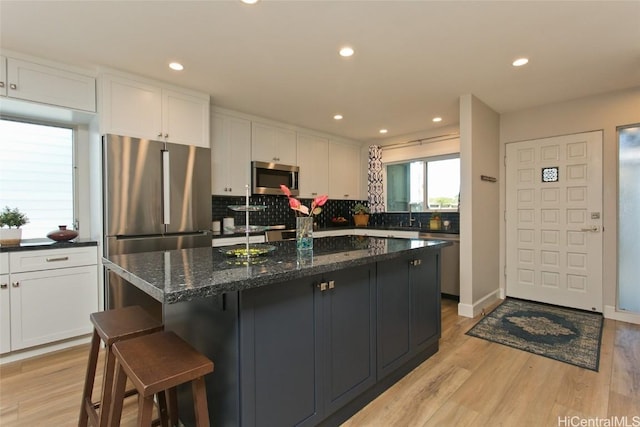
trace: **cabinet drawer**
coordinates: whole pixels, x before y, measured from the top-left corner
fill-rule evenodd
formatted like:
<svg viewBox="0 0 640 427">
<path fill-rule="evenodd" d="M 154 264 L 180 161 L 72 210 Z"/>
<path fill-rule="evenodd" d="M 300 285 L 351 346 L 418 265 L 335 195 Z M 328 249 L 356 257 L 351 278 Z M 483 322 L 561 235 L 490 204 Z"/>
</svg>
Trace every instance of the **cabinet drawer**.
<svg viewBox="0 0 640 427">
<path fill-rule="evenodd" d="M 84 247 L 77 248 L 31 251 L 10 253 L 10 269 L 11 273 L 53 269 L 91 265 L 97 264 L 97 247 Z"/>
<path fill-rule="evenodd" d="M 212 239 L 212 247 L 221 247 L 234 245 L 246 243 L 246 237 L 230 237 L 228 238 L 220 238 Z M 252 235 L 248 238 L 250 243 L 265 243 L 265 235 Z"/>
</svg>

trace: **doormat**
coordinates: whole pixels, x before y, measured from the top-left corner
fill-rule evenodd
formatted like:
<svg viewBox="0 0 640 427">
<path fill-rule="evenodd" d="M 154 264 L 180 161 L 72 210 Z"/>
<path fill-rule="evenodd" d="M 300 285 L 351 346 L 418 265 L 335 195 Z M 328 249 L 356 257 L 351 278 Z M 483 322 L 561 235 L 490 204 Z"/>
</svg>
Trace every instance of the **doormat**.
<svg viewBox="0 0 640 427">
<path fill-rule="evenodd" d="M 560 361 L 598 372 L 603 320 L 602 314 L 510 298 L 507 299 L 477 323 L 466 334 Z"/>
</svg>

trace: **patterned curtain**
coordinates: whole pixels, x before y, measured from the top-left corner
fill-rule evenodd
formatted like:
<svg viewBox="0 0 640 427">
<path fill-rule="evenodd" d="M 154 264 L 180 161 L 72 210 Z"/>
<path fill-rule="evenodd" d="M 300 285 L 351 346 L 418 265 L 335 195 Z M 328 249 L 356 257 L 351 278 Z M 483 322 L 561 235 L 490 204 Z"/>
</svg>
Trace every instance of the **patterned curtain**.
<svg viewBox="0 0 640 427">
<path fill-rule="evenodd" d="M 369 148 L 368 171 L 368 196 L 369 206 L 371 213 L 380 213 L 385 211 L 384 197 L 383 180 L 382 157 L 382 147 L 375 145 L 371 145 Z"/>
</svg>

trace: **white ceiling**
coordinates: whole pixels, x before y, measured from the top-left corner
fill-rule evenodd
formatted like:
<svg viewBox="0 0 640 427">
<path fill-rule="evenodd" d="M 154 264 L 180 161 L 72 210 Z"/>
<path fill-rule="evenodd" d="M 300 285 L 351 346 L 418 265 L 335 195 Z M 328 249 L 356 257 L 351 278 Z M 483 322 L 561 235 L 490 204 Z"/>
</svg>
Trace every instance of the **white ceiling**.
<svg viewBox="0 0 640 427">
<path fill-rule="evenodd" d="M 640 85 L 640 1 L 563 2 L 524 1 L 504 2 L 476 1 L 263 1 L 252 7 L 236 1 L 0 1 L 0 6 L 0 48 L 83 67 L 108 66 L 210 93 L 215 105 L 367 142 L 381 137 L 377 129 L 389 128 L 386 138 L 458 123 L 458 96 L 471 93 L 501 113 Z M 338 48 L 348 43 L 357 53 L 347 60 L 337 55 Z M 517 69 L 509 64 L 520 55 L 530 57 L 530 65 Z M 183 63 L 186 69 L 180 73 L 169 70 L 166 64 L 174 59 Z M 331 118 L 338 112 L 346 117 L 339 123 Z M 442 115 L 443 123 L 433 124 L 430 118 Z"/>
</svg>

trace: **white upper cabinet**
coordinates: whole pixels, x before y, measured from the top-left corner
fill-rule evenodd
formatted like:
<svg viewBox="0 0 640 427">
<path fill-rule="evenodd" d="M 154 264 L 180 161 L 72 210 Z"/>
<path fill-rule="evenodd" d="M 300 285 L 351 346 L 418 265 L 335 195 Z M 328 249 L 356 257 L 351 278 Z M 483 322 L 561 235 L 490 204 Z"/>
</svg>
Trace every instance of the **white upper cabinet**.
<svg viewBox="0 0 640 427">
<path fill-rule="evenodd" d="M 328 139 L 312 135 L 297 133 L 297 158 L 300 169 L 299 175 L 300 187 L 300 197 L 313 198 L 320 195 L 328 195 L 329 191 L 328 178 L 329 169 L 328 165 L 329 155 L 329 143 Z"/>
<path fill-rule="evenodd" d="M 329 197 L 332 199 L 360 199 L 360 147 L 355 145 L 341 143 L 334 141 L 329 141 L 329 176 Z"/>
<path fill-rule="evenodd" d="M 78 110 L 96 112 L 96 89 L 95 78 L 67 70 L 20 59 L 2 57 L 0 63 L 1 68 L 0 75 L 0 94 L 8 97 Z"/>
<path fill-rule="evenodd" d="M 102 90 L 100 118 L 102 135 L 108 133 L 133 137 L 152 139 L 158 139 L 162 137 L 162 95 L 160 87 L 116 76 L 104 75 L 101 80 Z"/>
<path fill-rule="evenodd" d="M 248 120 L 218 113 L 213 113 L 211 123 L 212 187 L 212 193 L 218 195 L 230 195 L 245 196 L 245 185 L 250 185 L 251 122 Z"/>
<path fill-rule="evenodd" d="M 282 128 L 261 123 L 253 122 L 252 127 L 251 152 L 251 160 L 288 165 L 297 165 L 296 142 L 296 132 L 292 130 Z"/>
<path fill-rule="evenodd" d="M 209 147 L 209 95 L 185 90 L 181 90 L 141 78 L 107 74 L 101 75 L 101 107 L 100 114 L 101 132 L 155 140 L 164 140 L 168 142 L 205 147 Z"/>
<path fill-rule="evenodd" d="M 171 142 L 188 145 L 193 145 L 206 147 L 210 147 L 209 136 L 209 118 L 210 100 L 208 95 L 198 95 L 198 96 L 166 89 L 162 90 L 162 128 L 165 133 L 164 137 Z"/>
</svg>

